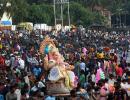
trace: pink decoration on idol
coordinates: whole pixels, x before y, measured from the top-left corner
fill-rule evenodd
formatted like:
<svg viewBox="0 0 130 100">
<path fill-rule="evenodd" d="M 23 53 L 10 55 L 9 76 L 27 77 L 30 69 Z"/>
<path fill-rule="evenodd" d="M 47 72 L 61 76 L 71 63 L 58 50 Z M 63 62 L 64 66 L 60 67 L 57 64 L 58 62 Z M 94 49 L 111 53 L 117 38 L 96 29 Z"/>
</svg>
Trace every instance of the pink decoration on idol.
<svg viewBox="0 0 130 100">
<path fill-rule="evenodd" d="M 86 55 L 87 49 L 84 47 L 82 50 L 82 51 L 84 54 L 85 55 Z"/>
</svg>

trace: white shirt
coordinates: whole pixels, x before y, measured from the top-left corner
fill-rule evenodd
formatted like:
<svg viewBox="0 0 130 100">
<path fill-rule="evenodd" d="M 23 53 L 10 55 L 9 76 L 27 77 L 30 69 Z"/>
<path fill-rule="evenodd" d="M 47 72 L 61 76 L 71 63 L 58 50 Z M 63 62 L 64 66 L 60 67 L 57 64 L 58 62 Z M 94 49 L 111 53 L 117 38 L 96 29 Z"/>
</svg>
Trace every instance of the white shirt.
<svg viewBox="0 0 130 100">
<path fill-rule="evenodd" d="M 10 62 L 11 64 L 10 60 L 5 60 L 5 62 L 6 66 L 10 66 Z"/>
<path fill-rule="evenodd" d="M 24 69 L 25 65 L 24 59 L 23 61 L 20 57 L 18 60 L 19 65 L 18 68 L 23 69 Z"/>
<path fill-rule="evenodd" d="M 92 82 L 96 82 L 96 79 L 95 74 L 93 74 L 91 75 L 92 81 Z"/>
<path fill-rule="evenodd" d="M 115 80 L 113 79 L 109 79 L 108 82 L 108 84 L 110 84 L 114 85 Z"/>
<path fill-rule="evenodd" d="M 127 83 L 125 86 L 126 88 L 126 90 L 128 94 L 129 97 L 130 95 L 130 84 Z"/>
<path fill-rule="evenodd" d="M 24 77 L 25 83 L 27 83 L 30 88 L 30 82 L 28 76 L 26 76 Z"/>
<path fill-rule="evenodd" d="M 126 88 L 127 84 L 128 83 L 122 83 L 121 81 L 121 88 L 126 89 L 127 87 Z"/>
<path fill-rule="evenodd" d="M 127 92 L 129 97 L 130 95 L 130 84 L 126 83 L 125 85 L 125 89 Z"/>
<path fill-rule="evenodd" d="M 45 87 L 45 86 L 40 80 L 38 83 L 38 87 L 41 88 Z M 45 81 L 45 80 L 44 79 L 44 81 Z"/>
<path fill-rule="evenodd" d="M 15 92 L 15 93 L 17 96 L 17 100 L 21 100 L 21 93 L 20 89 L 16 89 Z"/>
</svg>

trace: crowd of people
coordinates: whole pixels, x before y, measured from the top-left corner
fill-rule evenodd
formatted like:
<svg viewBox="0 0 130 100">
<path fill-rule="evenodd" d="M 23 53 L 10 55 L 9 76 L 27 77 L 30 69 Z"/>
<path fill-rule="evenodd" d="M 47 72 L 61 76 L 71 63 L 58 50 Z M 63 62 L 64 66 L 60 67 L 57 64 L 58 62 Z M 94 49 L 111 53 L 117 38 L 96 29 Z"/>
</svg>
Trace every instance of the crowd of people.
<svg viewBox="0 0 130 100">
<path fill-rule="evenodd" d="M 63 32 L 61 31 L 57 32 L 53 31 L 49 32 L 45 31 L 42 32 L 38 30 L 36 31 L 30 32 L 26 30 L 14 31 L 5 30 L 0 32 L 0 100 L 55 100 L 56 98 L 47 94 L 47 89 L 46 85 L 47 79 L 46 72 L 43 66 L 43 58 L 39 51 L 40 44 L 44 39 L 46 35 L 47 35 L 54 40 L 55 44 L 59 51 L 64 57 L 66 62 L 74 66 L 74 70 L 73 70 L 75 74 L 78 78 L 78 86 L 70 91 L 70 96 L 65 99 L 72 100 L 129 100 L 130 96 L 130 62 L 127 62 L 130 42 L 130 32 L 115 32 L 111 31 L 109 32 L 103 31 L 87 30 L 87 32 L 83 32 L 82 30 L 78 29 L 73 29 L 70 31 Z M 98 76 L 98 70 L 101 70 L 102 74 Z"/>
</svg>

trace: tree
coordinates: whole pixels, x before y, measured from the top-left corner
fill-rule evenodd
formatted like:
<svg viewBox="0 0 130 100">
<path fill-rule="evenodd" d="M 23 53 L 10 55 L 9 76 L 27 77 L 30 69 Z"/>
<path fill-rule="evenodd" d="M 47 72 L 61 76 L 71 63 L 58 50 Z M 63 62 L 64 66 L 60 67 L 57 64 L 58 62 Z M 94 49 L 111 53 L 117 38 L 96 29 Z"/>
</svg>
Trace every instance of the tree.
<svg viewBox="0 0 130 100">
<path fill-rule="evenodd" d="M 85 26 L 88 26 L 94 23 L 97 23 L 98 20 L 98 23 L 103 24 L 103 19 L 104 19 L 102 15 L 99 13 L 98 12 L 94 13 L 92 12 L 88 9 L 82 6 L 81 4 L 73 2 L 73 3 L 70 4 L 70 18 L 71 16 L 70 20 L 71 18 L 71 23 L 75 24 L 73 25 L 77 25 L 81 24 Z M 64 10 L 64 14 L 67 15 L 67 8 L 65 9 Z M 67 21 L 67 16 L 66 16 L 64 20 L 65 20 L 66 23 Z"/>
<path fill-rule="evenodd" d="M 25 19 L 29 16 L 28 13 L 29 15 L 28 8 L 29 10 L 29 6 L 27 2 L 25 1 L 27 0 L 13 0 L 12 5 L 13 7 L 10 9 L 12 9 L 11 14 L 12 12 L 13 22 L 16 24 L 20 22 L 27 21 Z M 14 4 L 15 6 L 13 6 Z"/>
<path fill-rule="evenodd" d="M 54 20 L 53 15 L 53 7 L 49 5 L 45 4 L 42 4 L 38 5 L 34 4 L 30 6 L 29 9 L 29 15 L 27 19 L 27 20 L 35 23 L 43 23 L 52 24 L 54 22 L 53 18 Z"/>
<path fill-rule="evenodd" d="M 86 4 L 87 2 L 87 6 L 89 6 L 92 11 L 93 11 L 96 6 L 101 6 L 101 0 L 87 0 Z"/>
</svg>

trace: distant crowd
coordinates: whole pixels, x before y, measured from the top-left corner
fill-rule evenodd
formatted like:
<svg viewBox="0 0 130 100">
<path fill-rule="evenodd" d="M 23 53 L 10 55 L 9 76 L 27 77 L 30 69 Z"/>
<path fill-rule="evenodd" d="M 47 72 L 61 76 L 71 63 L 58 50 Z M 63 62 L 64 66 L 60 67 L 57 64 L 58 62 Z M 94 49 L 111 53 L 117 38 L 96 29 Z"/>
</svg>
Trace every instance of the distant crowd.
<svg viewBox="0 0 130 100">
<path fill-rule="evenodd" d="M 130 62 L 127 62 L 128 57 L 130 57 L 129 53 L 130 47 L 130 33 L 122 31 L 112 31 L 108 32 L 104 31 L 88 30 L 85 32 L 78 28 L 75 28 L 70 31 L 65 32 L 61 31 L 55 32 L 54 30 L 50 32 L 37 30 L 32 32 L 26 30 L 14 31 L 5 30 L 0 32 L 0 100 L 56 100 L 56 97 L 48 95 L 46 85 L 47 78 L 46 73 L 43 66 L 43 58 L 39 51 L 40 44 L 44 39 L 46 35 L 53 39 L 56 45 L 60 52 L 64 57 L 66 62 L 74 66 L 74 71 L 78 78 L 78 86 L 70 91 L 70 96 L 64 99 L 71 100 L 130 100 Z M 101 69 L 103 73 L 98 76 L 98 70 Z M 80 96 L 78 96 L 78 92 L 82 92 Z M 84 95 L 83 91 L 86 91 Z"/>
</svg>

